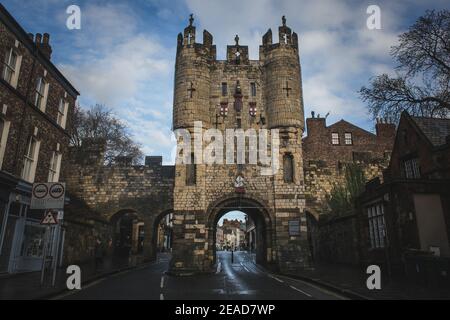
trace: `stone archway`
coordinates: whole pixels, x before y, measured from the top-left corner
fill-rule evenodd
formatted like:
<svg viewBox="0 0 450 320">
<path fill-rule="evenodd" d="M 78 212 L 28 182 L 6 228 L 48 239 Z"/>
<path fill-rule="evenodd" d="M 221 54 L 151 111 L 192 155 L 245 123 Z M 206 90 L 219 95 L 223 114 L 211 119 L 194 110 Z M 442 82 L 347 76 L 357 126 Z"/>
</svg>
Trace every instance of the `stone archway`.
<svg viewBox="0 0 450 320">
<path fill-rule="evenodd" d="M 173 230 L 161 230 L 161 223 L 164 219 L 169 218 L 164 225 L 169 228 L 173 227 L 172 226 L 172 221 L 173 209 L 169 209 L 163 211 L 157 215 L 153 221 L 152 226 L 151 251 L 152 249 L 153 258 L 156 258 L 157 253 L 161 251 L 163 248 L 167 249 L 171 247 L 173 236 Z M 161 236 L 161 232 L 164 232 L 165 234 Z M 162 240 L 164 243 L 160 244 Z"/>
<path fill-rule="evenodd" d="M 208 258 L 211 263 L 212 268 L 216 262 L 216 231 L 218 222 L 222 216 L 231 211 L 240 211 L 245 213 L 252 219 L 255 224 L 257 246 L 256 244 L 256 262 L 260 264 L 267 265 L 272 262 L 273 234 L 272 218 L 271 218 L 266 206 L 263 205 L 262 202 L 253 198 L 242 195 L 232 195 L 215 202 L 210 207 L 207 214 L 206 227 L 208 231 L 207 240 L 209 250 L 208 251 Z"/>
<path fill-rule="evenodd" d="M 121 257 L 127 257 L 133 254 L 141 254 L 143 251 L 143 232 L 144 222 L 139 217 L 138 213 L 131 209 L 123 209 L 114 214 L 111 218 L 110 221 L 113 228 L 112 239 L 113 243 L 112 243 L 114 254 Z"/>
</svg>

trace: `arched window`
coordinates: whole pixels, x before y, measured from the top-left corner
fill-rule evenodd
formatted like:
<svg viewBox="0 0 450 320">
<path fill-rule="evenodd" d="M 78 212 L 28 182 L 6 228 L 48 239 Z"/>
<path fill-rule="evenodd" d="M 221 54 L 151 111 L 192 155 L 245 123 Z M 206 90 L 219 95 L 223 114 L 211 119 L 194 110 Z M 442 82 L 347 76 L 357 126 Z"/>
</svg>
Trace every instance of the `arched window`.
<svg viewBox="0 0 450 320">
<path fill-rule="evenodd" d="M 191 160 L 190 164 L 186 164 L 186 185 L 195 185 L 196 183 L 196 169 L 194 153 L 192 153 L 191 156 Z"/>
<path fill-rule="evenodd" d="M 294 180 L 294 160 L 292 154 L 285 154 L 283 157 L 283 164 L 284 182 L 287 183 L 292 183 Z"/>
</svg>

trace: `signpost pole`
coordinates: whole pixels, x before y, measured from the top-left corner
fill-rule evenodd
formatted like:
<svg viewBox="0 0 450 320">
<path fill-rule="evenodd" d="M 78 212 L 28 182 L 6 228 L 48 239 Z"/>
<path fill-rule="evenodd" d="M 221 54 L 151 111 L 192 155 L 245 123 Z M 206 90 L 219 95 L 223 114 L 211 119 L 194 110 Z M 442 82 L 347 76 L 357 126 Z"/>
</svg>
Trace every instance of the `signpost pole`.
<svg viewBox="0 0 450 320">
<path fill-rule="evenodd" d="M 44 283 L 45 275 L 46 264 L 47 260 L 47 251 L 48 243 L 50 232 L 49 233 L 50 229 L 47 225 L 44 239 L 43 256 L 42 260 L 41 277 L 41 287 Z"/>
<path fill-rule="evenodd" d="M 41 225 L 46 225 L 46 233 L 44 237 L 44 243 L 42 264 L 41 277 L 41 287 L 44 283 L 47 265 L 48 261 L 52 272 L 52 286 L 55 285 L 58 262 L 59 247 L 61 234 L 61 227 L 58 222 L 58 220 L 62 220 L 63 211 L 56 215 L 52 210 L 64 208 L 65 194 L 65 183 L 53 182 L 55 183 L 34 183 L 33 185 L 30 209 L 46 210 Z M 53 230 L 51 225 L 56 226 Z M 48 259 L 49 256 L 52 260 Z"/>
</svg>

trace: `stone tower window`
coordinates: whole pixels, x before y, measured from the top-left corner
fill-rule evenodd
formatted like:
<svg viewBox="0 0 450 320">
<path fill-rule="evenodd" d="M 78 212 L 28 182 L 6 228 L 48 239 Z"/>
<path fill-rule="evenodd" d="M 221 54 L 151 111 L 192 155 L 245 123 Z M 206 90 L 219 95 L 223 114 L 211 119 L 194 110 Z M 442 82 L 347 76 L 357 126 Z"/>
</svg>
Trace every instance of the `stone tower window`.
<svg viewBox="0 0 450 320">
<path fill-rule="evenodd" d="M 187 90 L 189 93 L 189 98 L 193 98 L 193 92 L 197 91 L 196 90 L 194 87 L 194 86 L 193 82 L 190 82 L 190 86 Z"/>
<path fill-rule="evenodd" d="M 353 143 L 352 137 L 352 133 L 346 132 L 345 135 L 345 144 L 348 145 L 352 145 Z"/>
<path fill-rule="evenodd" d="M 256 84 L 255 82 L 251 82 L 250 84 L 251 90 L 251 95 L 252 97 L 256 97 Z"/>
<path fill-rule="evenodd" d="M 339 138 L 339 134 L 337 133 L 332 133 L 331 136 L 332 144 L 335 145 L 339 145 L 340 143 Z"/>
<path fill-rule="evenodd" d="M 226 82 L 223 82 L 222 85 L 222 96 L 227 96 L 228 94 L 228 87 Z"/>
<path fill-rule="evenodd" d="M 186 185 L 187 185 L 191 186 L 196 184 L 196 169 L 194 153 L 192 153 L 191 156 L 191 162 L 190 164 L 186 164 Z"/>
<path fill-rule="evenodd" d="M 283 166 L 284 182 L 287 183 L 292 183 L 294 180 L 294 162 L 292 154 L 285 154 L 283 157 Z"/>
</svg>

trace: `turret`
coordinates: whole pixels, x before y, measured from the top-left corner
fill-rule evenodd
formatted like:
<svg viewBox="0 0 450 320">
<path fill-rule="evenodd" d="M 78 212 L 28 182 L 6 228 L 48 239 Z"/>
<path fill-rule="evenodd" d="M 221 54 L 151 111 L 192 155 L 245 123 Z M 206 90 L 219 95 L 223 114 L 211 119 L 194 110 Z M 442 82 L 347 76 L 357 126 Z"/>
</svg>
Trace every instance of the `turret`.
<svg viewBox="0 0 450 320">
<path fill-rule="evenodd" d="M 211 61 L 215 59 L 216 49 L 213 43 L 213 36 L 207 31 L 203 31 L 203 44 L 196 42 L 196 29 L 193 24 L 194 20 L 192 13 L 189 20 L 189 25 L 184 29 L 184 33 L 178 35 L 177 44 L 177 51 L 175 71 L 173 125 L 173 129 L 182 128 L 192 128 L 195 121 L 202 121 L 205 128 L 210 126 L 209 106 L 210 104 L 210 83 L 211 85 L 209 65 Z"/>
<path fill-rule="evenodd" d="M 269 29 L 267 33 L 263 36 L 263 43 L 260 49 L 260 58 L 265 71 L 265 95 L 268 123 L 269 128 L 281 128 L 292 127 L 299 128 L 303 131 L 304 127 L 303 100 L 301 74 L 298 46 L 298 37 L 296 33 L 292 33 L 291 29 L 286 26 L 286 20 L 283 15 L 282 22 L 282 26 L 279 27 L 279 43 L 273 43 L 272 38 L 272 31 Z"/>
</svg>

